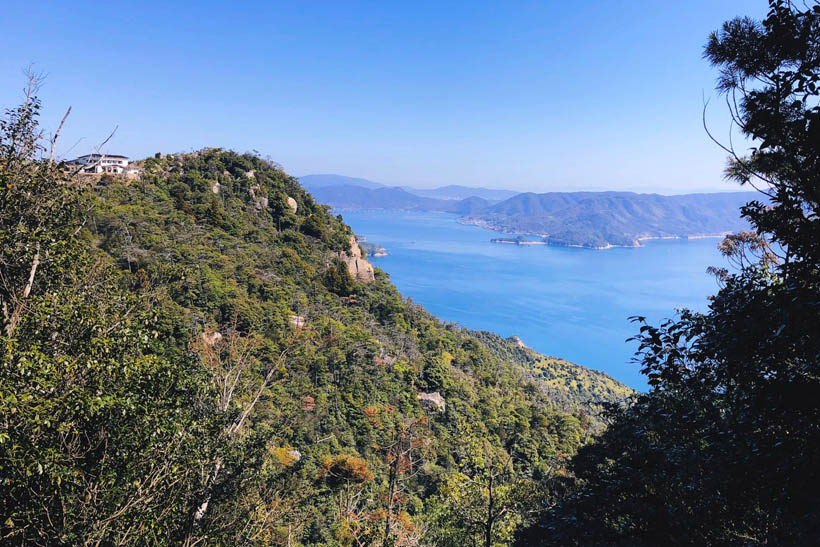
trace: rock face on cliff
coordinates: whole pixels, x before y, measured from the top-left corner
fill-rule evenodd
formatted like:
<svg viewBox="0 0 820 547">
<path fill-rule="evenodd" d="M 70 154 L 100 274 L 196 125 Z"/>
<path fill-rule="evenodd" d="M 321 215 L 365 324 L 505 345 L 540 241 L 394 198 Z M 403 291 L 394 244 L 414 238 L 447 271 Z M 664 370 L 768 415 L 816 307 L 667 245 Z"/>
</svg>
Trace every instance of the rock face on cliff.
<svg viewBox="0 0 820 547">
<path fill-rule="evenodd" d="M 298 205 L 296 201 L 293 197 L 287 196 L 287 203 L 290 208 L 294 214 L 296 214 L 298 209 Z"/>
<path fill-rule="evenodd" d="M 348 271 L 352 277 L 358 281 L 368 282 L 375 280 L 374 270 L 373 266 L 366 260 L 355 236 L 351 234 L 350 239 L 350 251 L 342 251 L 338 253 L 339 258 L 347 265 Z"/>
<path fill-rule="evenodd" d="M 435 392 L 429 393 L 421 392 L 416 395 L 422 408 L 430 410 L 436 410 L 443 413 L 446 409 L 446 402 L 439 392 Z"/>
</svg>

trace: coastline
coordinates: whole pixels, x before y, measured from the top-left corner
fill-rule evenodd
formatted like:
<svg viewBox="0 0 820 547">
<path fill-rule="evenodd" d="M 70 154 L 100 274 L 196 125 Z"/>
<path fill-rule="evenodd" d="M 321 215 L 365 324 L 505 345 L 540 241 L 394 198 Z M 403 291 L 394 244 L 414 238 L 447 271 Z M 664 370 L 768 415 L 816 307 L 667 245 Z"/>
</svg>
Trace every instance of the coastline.
<svg viewBox="0 0 820 547">
<path fill-rule="evenodd" d="M 489 241 L 498 244 L 506 244 L 524 246 L 542 245 L 579 248 L 594 250 L 605 250 L 615 248 L 644 248 L 643 241 L 656 240 L 695 239 L 720 239 L 732 232 L 725 232 L 714 234 L 703 234 L 656 236 L 641 236 L 636 238 L 632 244 L 616 244 L 608 243 L 604 245 L 593 245 L 578 243 L 570 243 L 550 241 L 548 234 L 541 234 L 515 231 L 511 231 L 484 221 L 468 219 L 457 218 L 458 223 L 465 225 L 477 226 L 489 230 L 517 236 L 529 236 L 543 238 L 539 241 L 519 241 L 512 238 L 494 238 Z"/>
<path fill-rule="evenodd" d="M 511 231 L 485 221 L 476 219 L 467 219 L 462 216 L 453 219 L 458 223 L 467 226 L 474 226 L 511 236 L 528 236 L 542 238 L 541 240 L 531 241 L 515 241 L 513 237 L 490 238 L 491 243 L 524 246 L 536 246 L 543 245 L 557 247 L 566 247 L 593 250 L 604 250 L 616 248 L 640 248 L 645 246 L 641 242 L 651 240 L 694 239 L 720 239 L 732 232 L 725 232 L 714 234 L 703 234 L 656 236 L 641 236 L 636 238 L 632 244 L 619 244 L 607 243 L 603 245 L 592 245 L 580 243 L 569 243 L 560 241 L 550 240 L 549 235 L 518 231 Z M 426 211 L 415 209 L 352 208 L 335 208 L 331 210 L 338 215 L 346 211 L 385 212 L 396 211 L 407 213 L 425 213 L 444 214 L 456 216 L 456 214 L 442 211 Z M 372 255 L 377 257 L 387 255 Z"/>
</svg>

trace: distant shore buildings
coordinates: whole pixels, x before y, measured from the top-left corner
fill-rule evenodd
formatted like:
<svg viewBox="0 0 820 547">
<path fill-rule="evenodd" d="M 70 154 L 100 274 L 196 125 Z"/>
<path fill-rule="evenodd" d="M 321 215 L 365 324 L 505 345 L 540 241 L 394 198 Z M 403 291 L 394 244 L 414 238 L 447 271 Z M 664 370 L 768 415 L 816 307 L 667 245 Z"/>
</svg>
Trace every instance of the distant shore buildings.
<svg viewBox="0 0 820 547">
<path fill-rule="evenodd" d="M 71 161 L 67 162 L 68 165 L 81 166 L 81 173 L 96 174 L 122 174 L 130 176 L 135 176 L 139 174 L 140 170 L 136 165 L 130 164 L 127 156 L 108 154 L 102 154 L 94 153 L 81 156 Z"/>
</svg>

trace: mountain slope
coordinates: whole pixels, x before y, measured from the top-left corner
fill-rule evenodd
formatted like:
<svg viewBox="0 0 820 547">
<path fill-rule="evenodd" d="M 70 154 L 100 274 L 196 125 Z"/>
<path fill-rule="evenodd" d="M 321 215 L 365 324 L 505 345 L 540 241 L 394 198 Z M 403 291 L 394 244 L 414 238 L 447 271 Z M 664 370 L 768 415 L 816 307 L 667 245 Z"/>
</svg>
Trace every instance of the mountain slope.
<svg viewBox="0 0 820 547">
<path fill-rule="evenodd" d="M 469 544 L 482 538 L 462 517 L 466 508 L 481 512 L 487 490 L 474 487 L 491 475 L 498 479 L 496 503 L 505 508 L 494 538 L 504 543 L 546 503 L 550 482 L 592 431 L 581 410 L 589 398 L 553 401 L 526 365 L 498 354 L 465 330 L 441 322 L 402 296 L 379 269 L 370 277 L 352 232 L 285 173 L 255 156 L 209 149 L 196 153 L 145 159 L 142 181 L 104 177 L 81 198 L 91 217 L 71 232 L 90 260 L 66 268 L 73 280 L 64 291 L 31 292 L 31 314 L 14 344 L 60 349 L 47 378 L 59 373 L 59 388 L 45 390 L 19 371 L 19 352 L 2 354 L 3 399 L 17 418 L 1 427 L 0 460 L 5 474 L 0 493 L 12 502 L 3 513 L 3 531 L 35 543 L 77 544 L 91 532 L 99 543 L 278 544 L 331 545 L 391 543 Z M 86 382 L 87 399 L 73 398 L 43 419 L 27 417 L 73 394 L 76 382 Z M 20 446 L 31 446 L 31 430 L 38 435 L 39 456 L 29 461 L 17 455 Z M 129 337 L 120 345 L 109 345 L 106 336 L 125 327 Z M 95 278 L 107 275 L 113 288 L 103 295 Z M 117 371 L 118 398 L 111 398 L 110 371 Z M 84 187 L 88 181 L 53 187 L 58 191 Z M 88 324 L 86 345 L 73 333 Z M 106 358 L 80 358 L 87 347 Z M 601 394 L 613 383 L 599 377 Z M 66 314 L 65 327 L 56 322 L 57 312 Z M 183 415 L 198 428 L 174 420 Z M 99 314 L 100 327 L 87 318 Z"/>
<path fill-rule="evenodd" d="M 542 355 L 523 344 L 517 337 L 505 338 L 493 333 L 484 331 L 470 331 L 470 334 L 478 339 L 495 355 L 504 361 L 516 363 L 522 366 L 541 390 L 565 412 L 592 412 L 592 419 L 599 427 L 603 426 L 597 414 L 601 407 L 601 403 L 623 400 L 633 394 L 632 390 L 603 372 L 584 367 L 559 358 Z"/>
<path fill-rule="evenodd" d="M 553 244 L 574 245 L 598 248 L 611 245 L 636 246 L 641 238 L 714 235 L 747 229 L 747 223 L 740 218 L 739 209 L 742 205 L 760 196 L 754 193 L 745 192 L 665 196 L 654 194 L 638 194 L 627 192 L 577 192 L 573 193 L 520 194 L 477 213 L 465 216 L 462 221 L 509 233 L 533 234 L 541 236 Z"/>
</svg>

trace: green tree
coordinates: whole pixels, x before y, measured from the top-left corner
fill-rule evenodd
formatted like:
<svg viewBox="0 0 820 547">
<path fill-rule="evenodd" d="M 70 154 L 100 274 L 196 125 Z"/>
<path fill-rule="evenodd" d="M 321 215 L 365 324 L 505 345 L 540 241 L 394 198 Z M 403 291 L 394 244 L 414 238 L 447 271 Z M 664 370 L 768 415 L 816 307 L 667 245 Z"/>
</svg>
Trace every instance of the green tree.
<svg viewBox="0 0 820 547">
<path fill-rule="evenodd" d="M 746 18 L 733 19 L 710 36 L 704 55 L 720 69 L 719 90 L 727 94 L 736 126 L 755 146 L 746 158 L 729 147 L 728 178 L 756 186 L 764 195 L 741 210 L 757 232 L 728 237 L 719 247 L 738 269 L 714 270 L 723 286 L 704 315 L 683 310 L 679 317 L 655 328 L 640 319 L 638 359 L 651 387 L 650 393 L 636 397 L 630 408 L 611 408 L 611 425 L 595 443 L 581 450 L 572 465 L 580 484 L 538 529 L 563 544 L 638 545 L 681 544 L 718 545 L 813 544 L 820 533 L 820 307 L 820 109 L 817 102 L 820 73 L 820 5 L 771 0 L 767 18 L 762 23 Z"/>
<path fill-rule="evenodd" d="M 45 158 L 46 149 L 38 121 L 40 102 L 36 95 L 39 85 L 38 75 L 30 74 L 23 103 L 16 108 L 7 110 L 0 122 L 0 325 L 5 336 L 12 336 L 25 312 L 31 296 L 46 292 L 51 285 L 60 283 L 63 273 L 75 258 L 77 248 L 75 236 L 80 224 L 80 210 L 81 190 L 70 187 L 69 181 L 53 160 L 53 144 L 50 157 Z"/>
<path fill-rule="evenodd" d="M 430 525 L 429 539 L 438 545 L 471 545 L 489 547 L 509 544 L 519 526 L 526 521 L 529 510 L 538 506 L 544 495 L 543 489 L 533 481 L 518 475 L 510 455 L 485 440 L 467 439 L 465 443 L 468 456 L 460 471 L 447 475 L 441 494 L 434 503 L 434 518 Z"/>
<path fill-rule="evenodd" d="M 83 232 L 83 202 L 89 198 L 77 181 L 64 175 L 49 155 L 46 159 L 37 120 L 36 79 L 31 79 L 23 105 L 7 112 L 0 125 L 0 301 L 3 311 L 0 339 L 0 520 L 0 535 L 4 544 L 48 545 L 173 543 L 181 538 L 195 498 L 203 486 L 197 465 L 216 447 L 219 429 L 211 409 L 207 376 L 194 360 L 170 358 L 156 342 L 158 331 L 157 313 L 169 303 L 161 295 L 130 289 L 128 280 L 110 258 L 92 249 Z"/>
</svg>

